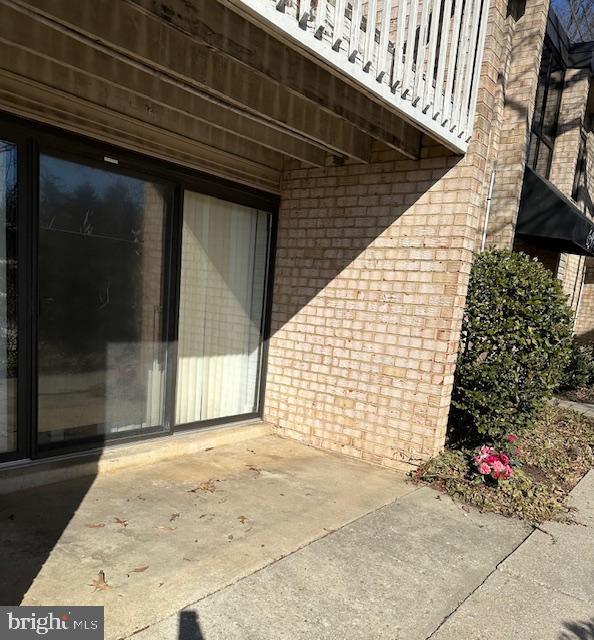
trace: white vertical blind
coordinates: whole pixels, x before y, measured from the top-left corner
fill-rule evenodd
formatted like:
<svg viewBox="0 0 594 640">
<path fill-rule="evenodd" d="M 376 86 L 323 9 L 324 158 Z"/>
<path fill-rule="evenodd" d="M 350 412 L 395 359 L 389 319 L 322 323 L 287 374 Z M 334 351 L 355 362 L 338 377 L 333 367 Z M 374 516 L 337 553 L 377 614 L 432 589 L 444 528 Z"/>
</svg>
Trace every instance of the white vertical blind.
<svg viewBox="0 0 594 640">
<path fill-rule="evenodd" d="M 186 192 L 184 196 L 184 220 L 183 225 L 176 420 L 180 424 L 251 413 L 257 410 L 261 344 L 261 331 L 264 305 L 268 239 L 268 213 L 193 192 Z"/>
</svg>

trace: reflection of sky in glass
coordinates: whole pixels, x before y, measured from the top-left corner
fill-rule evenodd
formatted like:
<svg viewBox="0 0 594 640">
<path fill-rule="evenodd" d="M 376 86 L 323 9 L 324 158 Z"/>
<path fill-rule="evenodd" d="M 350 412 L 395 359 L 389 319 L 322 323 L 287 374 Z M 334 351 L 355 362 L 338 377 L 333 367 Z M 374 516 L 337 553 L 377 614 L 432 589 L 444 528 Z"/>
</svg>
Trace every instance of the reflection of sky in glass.
<svg viewBox="0 0 594 640">
<path fill-rule="evenodd" d="M 109 187 L 119 184 L 126 184 L 129 196 L 137 200 L 139 205 L 142 203 L 143 191 L 143 181 L 132 177 L 122 175 L 111 171 L 88 166 L 46 155 L 41 155 L 41 180 L 53 179 L 61 189 L 72 192 L 78 187 L 86 183 L 92 184 L 99 197 L 103 196 Z"/>
</svg>

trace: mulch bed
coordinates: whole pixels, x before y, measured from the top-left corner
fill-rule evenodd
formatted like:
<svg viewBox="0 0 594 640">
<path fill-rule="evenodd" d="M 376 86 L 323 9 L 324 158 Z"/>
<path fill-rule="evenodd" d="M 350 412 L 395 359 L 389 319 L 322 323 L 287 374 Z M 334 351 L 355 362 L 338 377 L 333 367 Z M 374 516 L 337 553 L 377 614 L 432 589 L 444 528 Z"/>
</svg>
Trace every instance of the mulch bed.
<svg viewBox="0 0 594 640">
<path fill-rule="evenodd" d="M 506 516 L 518 517 L 537 524 L 549 520 L 572 520 L 571 510 L 566 506 L 566 499 L 569 492 L 590 469 L 594 468 L 594 422 L 573 411 L 550 405 L 542 414 L 532 430 L 518 439 L 516 458 L 518 465 L 509 481 L 483 482 L 476 476 L 472 462 L 473 450 L 465 449 L 447 449 L 439 456 L 426 463 L 413 474 L 413 481 L 426 484 L 451 496 L 454 500 L 476 507 L 482 511 L 496 512 Z"/>
<path fill-rule="evenodd" d="M 594 387 L 583 387 L 575 390 L 565 391 L 557 395 L 561 398 L 570 401 L 588 404 L 594 404 Z"/>
</svg>

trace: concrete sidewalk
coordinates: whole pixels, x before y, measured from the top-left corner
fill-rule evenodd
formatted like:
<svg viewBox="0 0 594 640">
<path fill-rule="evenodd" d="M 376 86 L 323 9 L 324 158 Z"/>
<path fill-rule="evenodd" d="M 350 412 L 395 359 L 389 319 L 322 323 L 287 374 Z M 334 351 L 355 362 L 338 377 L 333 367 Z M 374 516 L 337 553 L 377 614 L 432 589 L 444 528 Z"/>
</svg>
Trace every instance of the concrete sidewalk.
<svg viewBox="0 0 594 640">
<path fill-rule="evenodd" d="M 594 640 L 594 471 L 590 471 L 572 493 L 570 503 L 576 510 L 577 525 L 565 525 L 557 523 L 548 523 L 532 533 L 522 545 L 456 610 L 433 636 L 432 640 L 486 639 L 493 640 L 510 640 L 515 637 L 524 640 Z"/>
<path fill-rule="evenodd" d="M 576 489 L 571 497 L 580 525 L 549 524 L 536 531 L 516 521 L 464 510 L 429 489 L 422 488 L 301 549 L 290 556 L 206 598 L 136 635 L 136 640 L 270 640 L 326 639 L 372 640 L 594 640 L 594 471 Z"/>
<path fill-rule="evenodd" d="M 374 640 L 426 640 L 454 610 L 487 579 L 530 533 L 529 526 L 497 516 L 465 511 L 449 499 L 427 488 L 420 488 L 394 502 L 310 544 L 306 547 L 175 614 L 135 636 L 135 640 L 321 640 L 325 639 Z"/>
</svg>

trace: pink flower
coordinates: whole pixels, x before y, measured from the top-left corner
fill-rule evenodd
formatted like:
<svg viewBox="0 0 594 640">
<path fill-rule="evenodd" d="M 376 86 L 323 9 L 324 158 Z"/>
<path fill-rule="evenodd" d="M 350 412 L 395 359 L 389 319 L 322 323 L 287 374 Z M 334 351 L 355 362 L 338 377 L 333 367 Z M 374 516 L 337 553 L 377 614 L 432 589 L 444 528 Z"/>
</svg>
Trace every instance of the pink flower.
<svg viewBox="0 0 594 640">
<path fill-rule="evenodd" d="M 515 434 L 508 434 L 506 437 L 507 441 L 511 443 L 515 443 L 518 438 Z"/>
<path fill-rule="evenodd" d="M 487 463 L 483 462 L 478 466 L 479 473 L 483 475 L 487 475 L 491 472 L 491 468 Z"/>
<path fill-rule="evenodd" d="M 509 463 L 509 458 L 505 453 L 501 453 L 499 456 L 500 460 L 504 463 L 502 464 L 508 465 Z"/>
<path fill-rule="evenodd" d="M 505 470 L 505 466 L 498 457 L 498 459 L 493 462 L 492 467 L 493 471 L 499 474 L 503 472 Z"/>
</svg>

